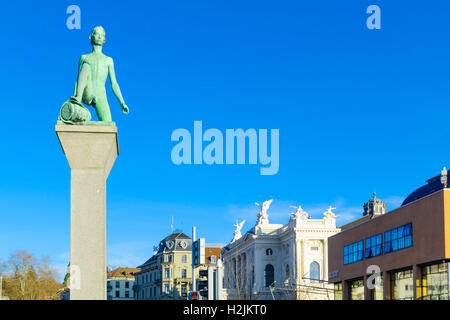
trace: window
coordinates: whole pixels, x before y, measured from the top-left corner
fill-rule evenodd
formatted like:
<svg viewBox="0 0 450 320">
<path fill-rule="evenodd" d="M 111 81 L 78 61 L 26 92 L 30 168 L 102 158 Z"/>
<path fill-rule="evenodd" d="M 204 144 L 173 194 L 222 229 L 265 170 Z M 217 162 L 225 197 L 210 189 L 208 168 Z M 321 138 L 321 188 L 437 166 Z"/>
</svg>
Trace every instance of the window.
<svg viewBox="0 0 450 320">
<path fill-rule="evenodd" d="M 414 286 L 413 279 L 413 274 L 411 269 L 402 271 L 391 274 L 391 300 L 413 300 L 413 290 Z"/>
<path fill-rule="evenodd" d="M 115 297 L 118 298 L 120 297 L 120 291 L 116 291 L 115 293 Z"/>
<path fill-rule="evenodd" d="M 427 266 L 422 268 L 422 299 L 427 300 L 449 300 L 449 269 L 448 262 L 443 262 L 443 263 Z"/>
<path fill-rule="evenodd" d="M 125 291 L 125 298 L 129 298 L 129 291 Z"/>
<path fill-rule="evenodd" d="M 182 270 L 181 274 L 182 278 L 186 278 L 187 276 L 187 270 L 186 269 L 182 269 Z"/>
<path fill-rule="evenodd" d="M 271 264 L 267 264 L 265 267 L 264 271 L 265 283 L 265 287 L 269 287 L 269 286 L 273 285 L 274 281 L 274 268 Z"/>
<path fill-rule="evenodd" d="M 129 288 L 129 282 L 125 282 L 125 288 Z"/>
<path fill-rule="evenodd" d="M 359 261 L 363 259 L 363 241 L 361 240 L 359 241 L 354 243 L 346 246 L 344 246 L 344 265 L 345 265 Z"/>
<path fill-rule="evenodd" d="M 182 260 L 181 258 L 182 262 L 183 263 L 187 263 L 187 256 L 186 255 L 182 255 Z"/>
<path fill-rule="evenodd" d="M 350 300 L 364 300 L 364 283 L 363 279 L 357 279 L 359 280 L 350 281 L 349 285 L 350 293 Z"/>
<path fill-rule="evenodd" d="M 381 255 L 382 250 L 382 234 L 378 234 L 376 235 L 365 239 L 365 248 L 364 257 L 365 259 L 376 256 Z"/>
<path fill-rule="evenodd" d="M 168 294 L 170 293 L 170 285 L 169 284 L 165 284 L 165 293 Z"/>
<path fill-rule="evenodd" d="M 120 288 L 120 282 L 118 281 L 116 281 L 116 288 Z"/>
<path fill-rule="evenodd" d="M 406 248 L 411 247 L 412 245 L 412 223 L 405 225 L 385 232 L 385 240 L 384 253 L 392 252 Z"/>
<path fill-rule="evenodd" d="M 310 265 L 310 280 L 320 280 L 320 264 L 315 261 L 313 261 Z"/>
<path fill-rule="evenodd" d="M 168 262 L 171 263 L 172 263 L 172 259 L 173 259 L 171 255 L 169 255 L 168 258 Z"/>
<path fill-rule="evenodd" d="M 216 263 L 216 256 L 214 255 L 213 254 L 210 258 L 211 263 Z"/>
<path fill-rule="evenodd" d="M 170 278 L 170 270 L 171 269 L 167 268 L 165 270 L 165 278 Z"/>
<path fill-rule="evenodd" d="M 273 250 L 270 248 L 269 247 L 266 251 L 266 255 L 269 256 L 271 256 L 273 254 Z"/>
<path fill-rule="evenodd" d="M 187 286 L 186 284 L 182 284 L 181 289 L 181 295 L 184 297 L 188 296 L 187 295 Z"/>
</svg>

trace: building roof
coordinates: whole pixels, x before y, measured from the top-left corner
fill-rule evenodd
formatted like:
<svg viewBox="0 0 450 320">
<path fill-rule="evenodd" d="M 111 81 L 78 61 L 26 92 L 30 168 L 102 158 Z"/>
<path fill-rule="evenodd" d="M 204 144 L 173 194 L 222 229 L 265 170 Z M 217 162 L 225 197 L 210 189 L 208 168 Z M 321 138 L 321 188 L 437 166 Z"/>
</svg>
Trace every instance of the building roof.
<svg viewBox="0 0 450 320">
<path fill-rule="evenodd" d="M 342 231 L 343 231 L 352 227 L 360 224 L 367 221 L 372 219 L 372 216 L 368 215 L 364 215 L 364 216 L 348 223 L 339 227 L 341 230 Z"/>
<path fill-rule="evenodd" d="M 427 184 L 419 188 L 410 194 L 403 202 L 401 206 L 403 206 L 407 204 L 417 200 L 447 187 L 447 171 L 445 166 L 440 174 L 432 178 L 427 180 Z"/>
<path fill-rule="evenodd" d="M 110 278 L 112 277 L 117 278 L 121 278 L 119 277 L 126 278 L 133 278 L 134 280 L 134 274 L 139 272 L 140 270 L 139 268 L 135 268 L 119 267 L 107 273 L 107 277 Z"/>
<path fill-rule="evenodd" d="M 191 238 L 182 232 L 173 232 L 162 240 L 160 242 L 157 248 L 157 252 L 149 259 L 144 263 L 137 268 L 140 268 L 149 264 L 156 260 L 159 255 L 165 252 L 176 251 L 184 251 L 188 252 L 192 251 L 192 243 Z"/>
</svg>

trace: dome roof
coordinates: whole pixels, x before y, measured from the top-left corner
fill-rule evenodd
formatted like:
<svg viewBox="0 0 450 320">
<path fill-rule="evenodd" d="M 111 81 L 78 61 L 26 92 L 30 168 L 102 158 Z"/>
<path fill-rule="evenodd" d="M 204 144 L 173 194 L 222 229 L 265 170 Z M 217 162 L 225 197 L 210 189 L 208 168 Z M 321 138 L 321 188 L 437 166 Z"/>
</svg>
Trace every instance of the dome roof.
<svg viewBox="0 0 450 320">
<path fill-rule="evenodd" d="M 413 192 L 403 201 L 402 206 L 422 198 L 447 187 L 447 171 L 445 167 L 444 167 L 440 175 L 438 175 L 428 180 L 427 179 L 428 184 L 424 185 Z"/>
</svg>

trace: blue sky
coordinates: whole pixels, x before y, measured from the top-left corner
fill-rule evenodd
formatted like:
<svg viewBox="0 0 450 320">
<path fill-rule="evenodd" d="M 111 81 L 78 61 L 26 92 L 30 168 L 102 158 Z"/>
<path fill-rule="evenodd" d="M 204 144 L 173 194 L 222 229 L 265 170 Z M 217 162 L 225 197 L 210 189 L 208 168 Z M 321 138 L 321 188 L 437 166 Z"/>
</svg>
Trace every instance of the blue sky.
<svg viewBox="0 0 450 320">
<path fill-rule="evenodd" d="M 114 58 L 117 78 L 130 113 L 124 117 L 107 81 L 107 91 L 114 121 L 118 125 L 120 153 L 108 180 L 108 265 L 136 267 L 152 255 L 152 246 L 169 233 L 172 215 L 176 226 L 190 235 L 192 225 L 197 225 L 197 234 L 213 244 L 231 241 L 235 219 L 247 219 L 244 231 L 255 224 L 257 208 L 253 203 L 275 198 L 268 215 L 272 223 L 287 223 L 291 210 L 288 206 L 301 204 L 313 217 L 319 218 L 329 205 L 337 206 L 338 225 L 362 215 L 362 206 L 375 189 L 379 197 L 387 201 L 389 210 L 398 207 L 405 197 L 448 164 L 449 150 L 445 145 L 450 99 L 450 26 L 448 22 L 449 1 L 309 1 L 178 1 L 129 1 L 125 2 L 99 1 L 30 1 L 2 4 L 0 19 L 2 28 L 0 94 L 2 121 L 0 127 L 0 215 L 0 258 L 5 259 L 16 249 L 25 249 L 39 257 L 49 254 L 54 265 L 63 270 L 69 258 L 70 171 L 54 130 L 59 108 L 72 95 L 79 55 L 91 52 L 88 35 L 94 26 L 101 25 L 107 30 L 104 53 Z M 170 156 L 174 143 L 170 141 L 171 132 L 179 127 L 193 130 L 194 120 L 202 120 L 204 128 L 280 129 L 280 167 L 277 175 L 261 176 L 256 165 L 173 165 Z M 381 30 L 367 30 L 365 9 L 373 3 L 381 7 Z M 81 30 L 66 29 L 66 7 L 76 3 L 81 9 Z"/>
</svg>

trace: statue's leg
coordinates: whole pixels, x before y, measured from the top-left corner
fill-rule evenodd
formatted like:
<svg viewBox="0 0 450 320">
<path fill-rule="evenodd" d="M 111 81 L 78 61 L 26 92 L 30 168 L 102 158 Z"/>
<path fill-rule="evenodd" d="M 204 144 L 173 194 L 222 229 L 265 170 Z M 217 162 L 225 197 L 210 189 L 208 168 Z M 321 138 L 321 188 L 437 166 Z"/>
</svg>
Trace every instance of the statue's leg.
<svg viewBox="0 0 450 320">
<path fill-rule="evenodd" d="M 78 75 L 77 84 L 77 90 L 75 98 L 79 101 L 83 101 L 85 104 L 90 105 L 92 104 L 93 96 L 92 92 L 91 77 L 91 73 L 90 66 L 88 63 L 84 63 L 81 68 Z"/>
<path fill-rule="evenodd" d="M 112 121 L 111 114 L 108 102 L 106 98 L 107 97 L 101 98 L 97 97 L 95 103 L 95 108 L 97 116 L 99 121 Z"/>
</svg>

